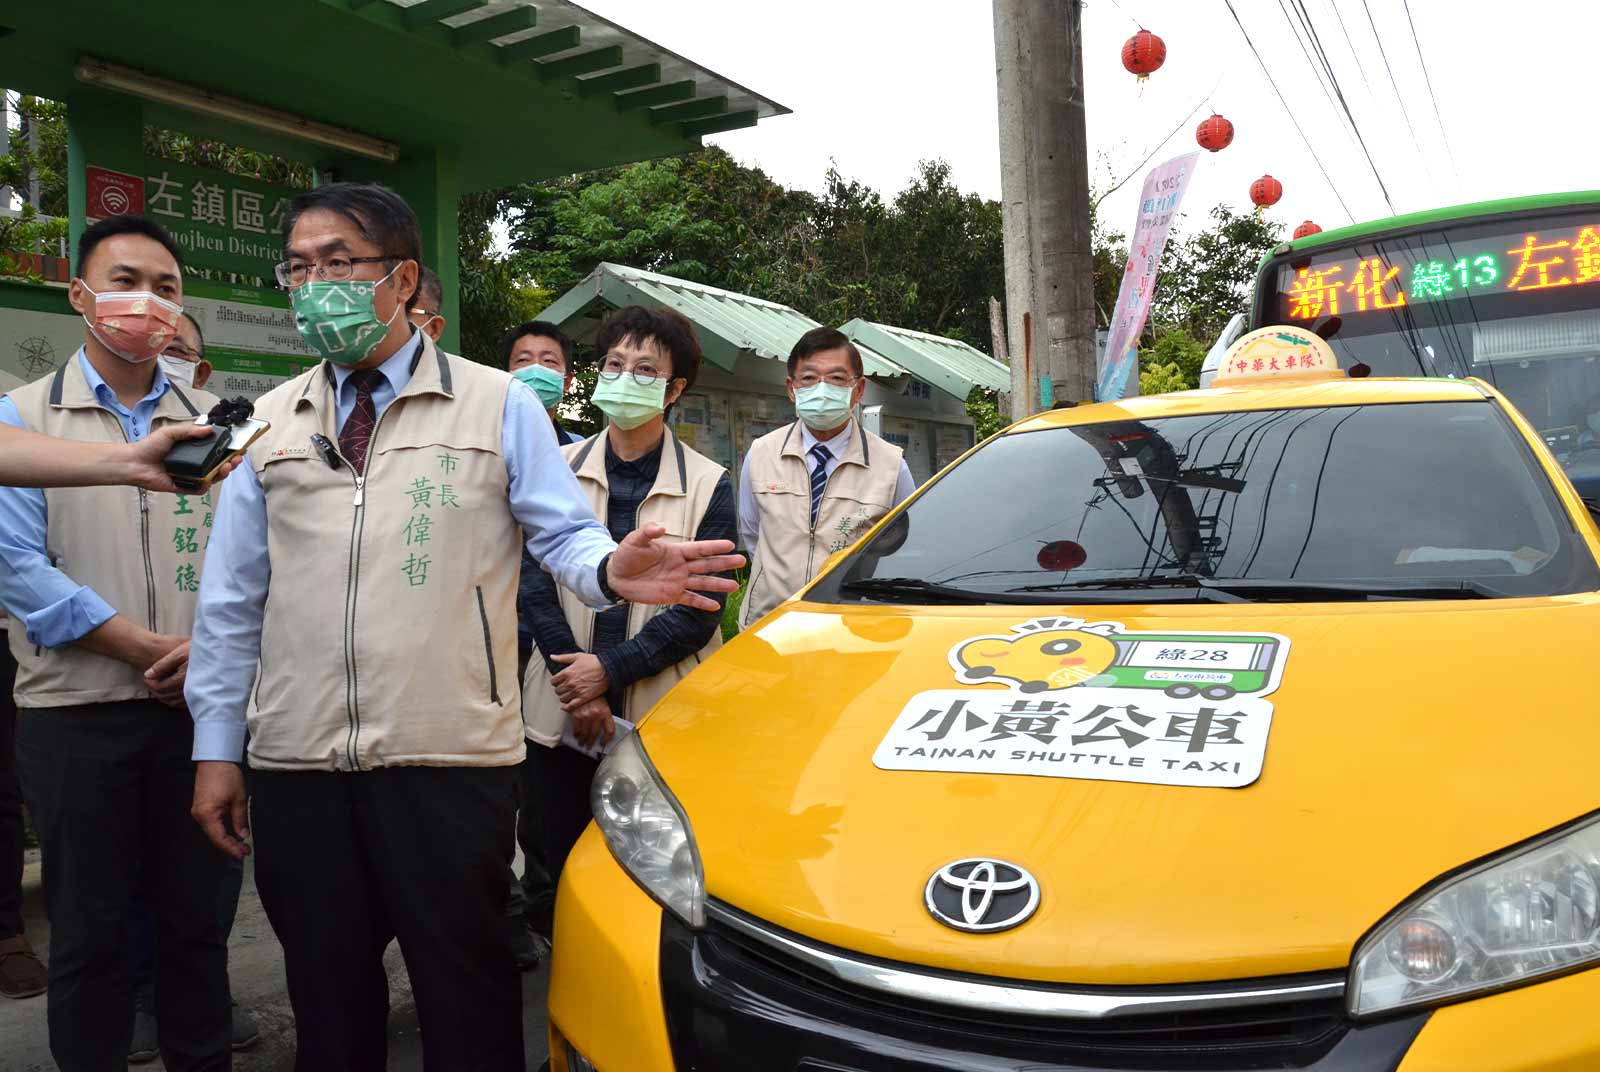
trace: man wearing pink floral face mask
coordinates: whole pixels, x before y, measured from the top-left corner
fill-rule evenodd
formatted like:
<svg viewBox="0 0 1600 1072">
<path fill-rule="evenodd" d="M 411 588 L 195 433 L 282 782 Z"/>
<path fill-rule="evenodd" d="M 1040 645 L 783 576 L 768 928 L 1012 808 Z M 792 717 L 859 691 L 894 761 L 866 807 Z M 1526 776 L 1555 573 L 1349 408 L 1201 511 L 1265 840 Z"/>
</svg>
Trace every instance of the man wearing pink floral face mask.
<svg viewBox="0 0 1600 1072">
<path fill-rule="evenodd" d="M 51 925 L 47 1001 L 52 1054 L 62 1070 L 123 1067 L 131 1026 L 125 910 L 136 882 L 157 920 L 156 991 L 161 1050 L 169 1069 L 227 1068 L 230 1034 L 225 942 L 216 908 L 225 874 L 223 862 L 190 819 L 192 726 L 182 696 L 203 555 L 211 524 L 212 496 L 176 495 L 123 487 L 0 490 L 0 602 L 12 617 L 8 640 L 16 664 L 16 751 L 22 794 L 41 839 L 45 902 Z M 85 321 L 84 345 L 56 371 L 0 399 L 0 422 L 64 439 L 117 444 L 135 444 L 165 426 L 191 422 L 218 402 L 215 396 L 170 382 L 156 360 L 175 336 L 182 313 L 181 250 L 162 227 L 139 217 L 112 217 L 84 231 L 67 300 Z M 0 954 L 19 953 L 0 940 Z"/>
</svg>

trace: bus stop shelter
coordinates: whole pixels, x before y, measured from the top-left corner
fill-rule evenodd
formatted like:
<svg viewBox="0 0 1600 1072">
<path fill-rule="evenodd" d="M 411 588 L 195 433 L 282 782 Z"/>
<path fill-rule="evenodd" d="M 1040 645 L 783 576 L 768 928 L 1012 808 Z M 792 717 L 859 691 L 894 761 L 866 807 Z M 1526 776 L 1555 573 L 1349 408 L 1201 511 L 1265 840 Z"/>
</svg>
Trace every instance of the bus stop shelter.
<svg viewBox="0 0 1600 1072">
<path fill-rule="evenodd" d="M 788 109 L 568 0 L 377 0 L 168 0 L 158 5 L 76 0 L 0 6 L 0 80 L 7 88 L 64 102 L 68 107 L 70 232 L 74 241 L 88 218 L 139 210 L 171 228 L 204 280 L 221 287 L 267 290 L 279 246 L 273 218 L 293 192 L 147 157 L 143 133 L 148 124 L 309 164 L 318 180 L 383 181 L 409 200 L 421 219 L 425 258 L 444 283 L 446 313 L 454 325 L 457 309 L 457 201 L 466 193 L 693 151 L 706 135 L 753 125 Z M 0 283 L 0 311 L 67 312 L 64 294 Z M 240 353 L 292 345 L 281 329 L 248 335 L 254 314 L 219 317 L 217 323 L 237 330 Z M 234 301 L 282 310 L 281 296 L 205 293 L 200 301 Z"/>
</svg>

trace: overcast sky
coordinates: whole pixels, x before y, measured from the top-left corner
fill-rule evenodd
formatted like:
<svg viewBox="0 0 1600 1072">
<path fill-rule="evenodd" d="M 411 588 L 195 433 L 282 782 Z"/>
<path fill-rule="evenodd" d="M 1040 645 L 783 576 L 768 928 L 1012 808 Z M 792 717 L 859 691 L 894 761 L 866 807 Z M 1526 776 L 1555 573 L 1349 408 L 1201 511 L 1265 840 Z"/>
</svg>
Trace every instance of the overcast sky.
<svg viewBox="0 0 1600 1072">
<path fill-rule="evenodd" d="M 995 199 L 1000 195 L 992 17 L 990 0 L 581 0 L 587 7 L 793 109 L 795 113 L 709 139 L 787 185 L 819 189 L 828 163 L 890 196 L 905 184 L 921 158 L 944 157 L 961 187 Z M 1398 212 L 1503 196 L 1600 187 L 1600 147 L 1588 116 L 1596 92 L 1592 45 L 1600 36 L 1600 4 L 1590 0 L 1408 0 L 1460 180 L 1451 166 L 1401 0 L 1302 0 Z M 1309 152 L 1250 51 L 1223 0 L 1086 0 L 1083 19 L 1091 182 L 1102 188 L 1131 171 L 1193 108 L 1202 107 L 1154 160 L 1195 149 L 1193 128 L 1213 108 L 1235 122 L 1233 145 L 1203 161 L 1184 205 L 1193 217 L 1221 200 L 1248 209 L 1248 184 L 1265 172 L 1279 178 L 1286 192 L 1273 214 L 1291 227 L 1307 217 L 1329 227 L 1391 214 L 1371 169 L 1290 30 L 1291 0 L 1232 0 L 1235 8 L 1315 150 Z M 1167 61 L 1141 90 L 1119 61 L 1121 43 L 1138 29 L 1135 18 L 1168 44 Z M 1119 232 L 1131 226 L 1138 179 L 1104 204 L 1105 222 Z M 1378 50 L 1380 39 L 1399 86 L 1397 96 Z"/>
</svg>

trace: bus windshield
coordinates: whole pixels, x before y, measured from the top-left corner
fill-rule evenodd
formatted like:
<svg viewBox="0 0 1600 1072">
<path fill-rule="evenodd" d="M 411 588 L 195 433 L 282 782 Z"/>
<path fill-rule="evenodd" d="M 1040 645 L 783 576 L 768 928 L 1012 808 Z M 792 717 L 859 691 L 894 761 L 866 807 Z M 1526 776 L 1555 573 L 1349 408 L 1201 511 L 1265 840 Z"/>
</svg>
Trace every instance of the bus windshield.
<svg viewBox="0 0 1600 1072">
<path fill-rule="evenodd" d="M 1261 325 L 1285 323 L 1307 325 L 1328 340 L 1345 368 L 1365 363 L 1374 375 L 1479 377 L 1500 389 L 1538 430 L 1585 497 L 1600 497 L 1600 210 L 1600 206 L 1516 217 L 1465 221 L 1285 254 L 1267 264 L 1262 279 Z"/>
</svg>

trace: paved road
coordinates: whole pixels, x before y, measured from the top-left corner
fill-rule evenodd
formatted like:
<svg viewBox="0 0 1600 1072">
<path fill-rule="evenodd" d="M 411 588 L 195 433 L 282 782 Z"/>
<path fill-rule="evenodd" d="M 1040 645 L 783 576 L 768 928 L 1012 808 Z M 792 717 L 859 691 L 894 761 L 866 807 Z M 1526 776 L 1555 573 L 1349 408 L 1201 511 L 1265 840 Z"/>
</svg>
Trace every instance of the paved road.
<svg viewBox="0 0 1600 1072">
<path fill-rule="evenodd" d="M 240 1072 L 274 1072 L 293 1068 L 293 1019 L 284 985 L 281 949 L 265 917 L 255 891 L 252 865 L 248 863 L 238 914 L 230 942 L 230 978 L 235 999 L 255 1010 L 262 1038 L 252 1050 L 236 1055 L 234 1066 Z M 23 1001 L 0 1000 L 0 1072 L 45 1072 L 56 1068 L 49 1055 L 44 996 Z M 391 994 L 389 1069 L 420 1072 L 423 1064 L 414 1003 L 398 946 L 391 945 L 386 958 Z M 523 976 L 525 1038 L 529 1069 L 536 1069 L 547 1055 L 544 1014 L 547 968 Z M 30 851 L 24 876 L 25 924 L 31 941 L 42 954 L 48 945 L 48 922 L 44 919 L 37 851 Z M 160 1060 L 140 1068 L 162 1070 Z"/>
</svg>

